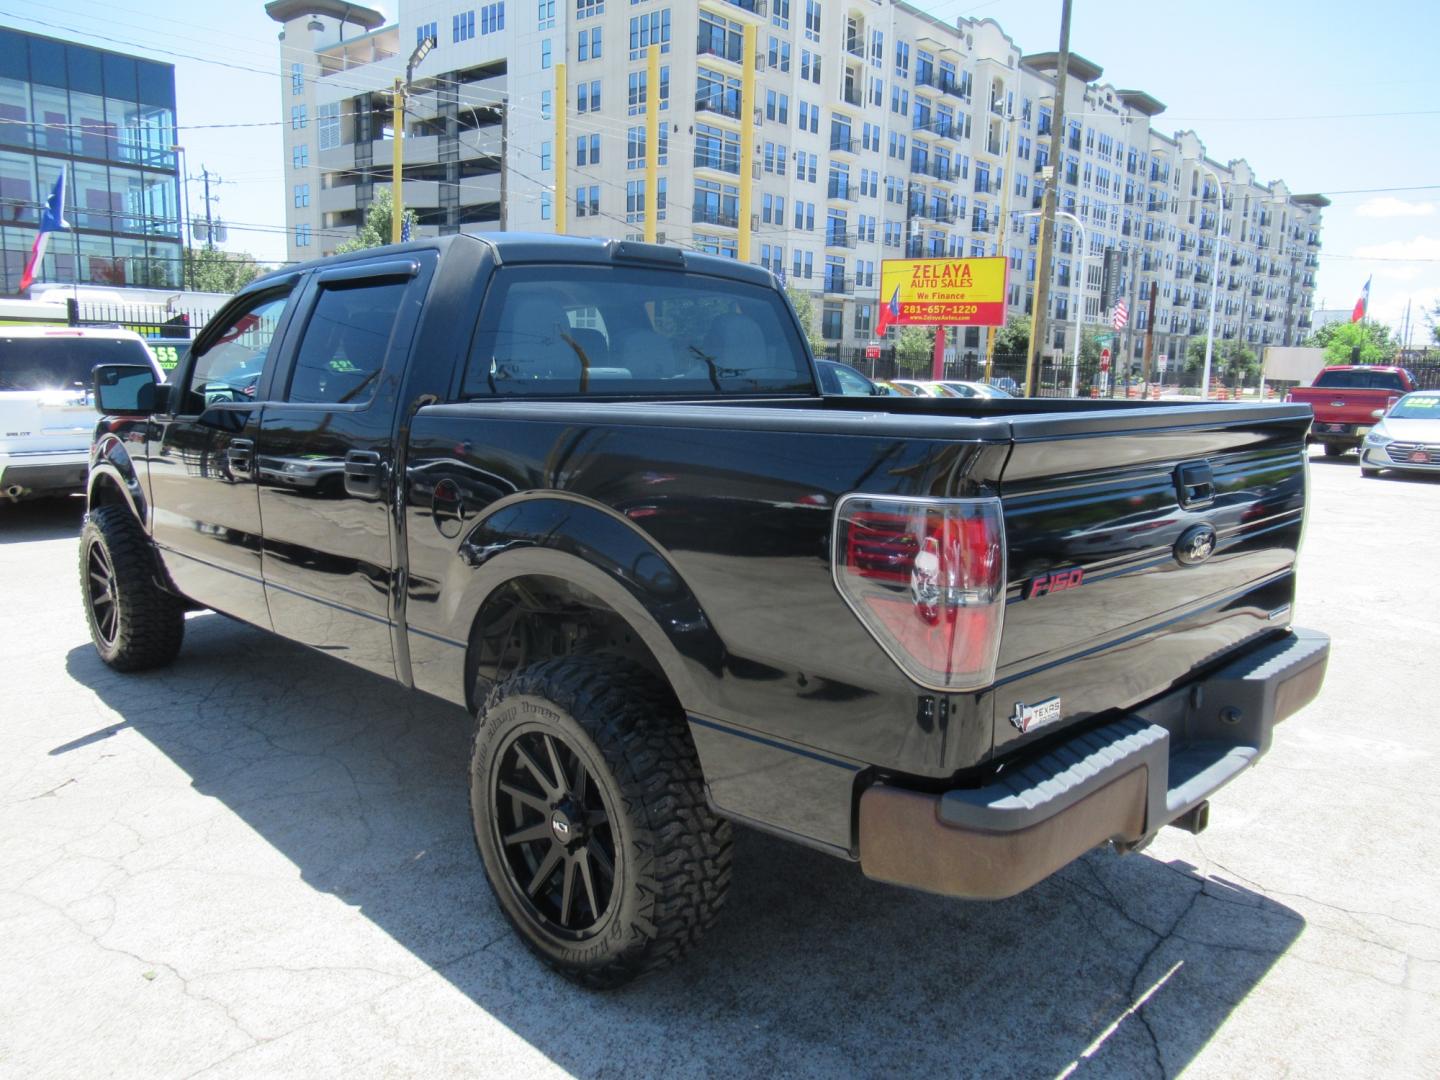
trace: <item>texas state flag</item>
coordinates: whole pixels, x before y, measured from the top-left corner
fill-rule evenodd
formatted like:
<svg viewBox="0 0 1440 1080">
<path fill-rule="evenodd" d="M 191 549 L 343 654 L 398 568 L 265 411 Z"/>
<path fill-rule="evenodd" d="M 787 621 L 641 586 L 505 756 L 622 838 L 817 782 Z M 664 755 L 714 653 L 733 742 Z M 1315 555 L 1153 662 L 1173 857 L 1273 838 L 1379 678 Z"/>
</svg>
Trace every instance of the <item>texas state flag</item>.
<svg viewBox="0 0 1440 1080">
<path fill-rule="evenodd" d="M 1368 307 L 1372 277 L 1368 278 L 1361 295 L 1357 301 L 1352 312 L 1352 323 L 1360 321 L 1365 318 L 1368 312 Z"/>
<path fill-rule="evenodd" d="M 34 280 L 36 272 L 45 253 L 49 232 L 68 230 L 71 226 L 63 217 L 65 182 L 65 173 L 63 169 L 58 176 L 40 219 L 39 232 L 32 248 L 32 254 L 23 272 L 19 285 L 20 292 L 28 289 Z"/>
<path fill-rule="evenodd" d="M 876 333 L 881 336 L 886 332 L 887 328 L 899 318 L 901 310 L 900 299 L 901 288 L 898 284 L 889 302 L 880 307 Z"/>
</svg>

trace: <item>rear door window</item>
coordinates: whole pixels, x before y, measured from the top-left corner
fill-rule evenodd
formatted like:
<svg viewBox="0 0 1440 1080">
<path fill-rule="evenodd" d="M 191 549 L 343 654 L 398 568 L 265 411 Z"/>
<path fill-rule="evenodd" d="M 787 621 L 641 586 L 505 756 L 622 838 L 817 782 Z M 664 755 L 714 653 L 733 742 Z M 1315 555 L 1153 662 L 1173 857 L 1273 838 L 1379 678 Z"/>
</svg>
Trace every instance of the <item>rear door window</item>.
<svg viewBox="0 0 1440 1080">
<path fill-rule="evenodd" d="M 1314 386 L 1329 388 L 1404 390 L 1405 385 L 1400 374 L 1395 372 L 1352 370 L 1328 370 L 1321 373 Z"/>
<path fill-rule="evenodd" d="M 813 381 L 806 353 L 789 310 L 778 293 L 761 285 L 699 274 L 626 267 L 562 266 L 500 268 L 486 296 L 462 386 L 462 397 L 612 395 L 674 396 L 813 393 Z"/>
<path fill-rule="evenodd" d="M 410 279 L 349 282 L 323 286 L 301 340 L 285 401 L 297 403 L 356 405 L 368 403 L 374 396 Z"/>
<path fill-rule="evenodd" d="M 150 357 L 142 343 L 132 339 L 110 339 L 60 332 L 52 336 L 34 337 L 0 337 L 0 391 L 84 390 L 91 386 L 91 370 L 98 364 L 150 364 Z"/>
</svg>

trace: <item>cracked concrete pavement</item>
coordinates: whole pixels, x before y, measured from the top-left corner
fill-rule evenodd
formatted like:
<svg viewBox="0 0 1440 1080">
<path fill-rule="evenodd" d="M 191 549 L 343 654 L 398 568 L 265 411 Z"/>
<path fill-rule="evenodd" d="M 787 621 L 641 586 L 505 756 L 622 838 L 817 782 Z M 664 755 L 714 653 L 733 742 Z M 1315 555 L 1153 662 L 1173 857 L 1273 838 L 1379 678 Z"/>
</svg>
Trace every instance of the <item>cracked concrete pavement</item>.
<svg viewBox="0 0 1440 1080">
<path fill-rule="evenodd" d="M 0 717 L 0 1076 L 9 1077 L 728 1075 L 1187 1076 L 1434 1076 L 1440 1056 L 1440 852 L 1435 837 L 1440 705 L 1427 664 L 1440 627 L 1433 540 L 1440 531 L 1440 480 L 1361 480 L 1355 465 L 1316 458 L 1297 620 L 1333 634 L 1334 654 L 1322 698 L 1279 729 L 1271 755 L 1215 799 L 1210 830 L 1198 838 L 1167 829 L 1142 856 L 1089 855 L 1025 895 L 994 905 L 950 901 L 867 882 L 853 865 L 742 831 L 734 884 L 723 922 L 685 965 L 616 994 L 588 995 L 539 968 L 517 943 L 492 902 L 471 845 L 464 782 L 468 720 L 460 711 L 210 613 L 192 616 L 180 661 L 166 672 L 120 677 L 102 667 L 88 643 L 76 583 L 74 503 L 0 508 L 1 627 L 7 660 Z"/>
</svg>

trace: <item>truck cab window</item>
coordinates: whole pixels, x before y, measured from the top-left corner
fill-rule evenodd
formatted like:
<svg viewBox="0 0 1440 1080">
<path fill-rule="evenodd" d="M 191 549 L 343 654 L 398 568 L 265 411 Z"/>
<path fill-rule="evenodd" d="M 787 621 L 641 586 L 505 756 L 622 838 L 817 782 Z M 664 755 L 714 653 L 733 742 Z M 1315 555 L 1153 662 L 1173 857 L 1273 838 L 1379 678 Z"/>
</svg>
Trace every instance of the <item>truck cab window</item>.
<svg viewBox="0 0 1440 1080">
<path fill-rule="evenodd" d="M 302 337 L 286 399 L 290 402 L 357 405 L 369 402 L 374 396 L 399 310 L 409 282 L 392 281 L 324 286 Z"/>
<path fill-rule="evenodd" d="M 187 411 L 197 411 L 215 403 L 254 401 L 261 376 L 269 356 L 276 329 L 289 298 L 285 295 L 270 294 L 256 299 L 255 303 L 232 317 L 204 351 L 196 356 L 187 385 Z"/>
</svg>

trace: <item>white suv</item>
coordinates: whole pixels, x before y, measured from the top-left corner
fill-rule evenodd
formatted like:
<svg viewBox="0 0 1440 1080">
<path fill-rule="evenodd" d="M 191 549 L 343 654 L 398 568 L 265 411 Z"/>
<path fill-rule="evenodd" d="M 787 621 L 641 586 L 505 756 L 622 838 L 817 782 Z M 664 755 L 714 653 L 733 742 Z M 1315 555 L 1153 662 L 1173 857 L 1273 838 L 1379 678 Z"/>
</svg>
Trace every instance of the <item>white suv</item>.
<svg viewBox="0 0 1440 1080">
<path fill-rule="evenodd" d="M 157 379 L 164 379 L 159 365 L 138 333 L 121 329 L 0 326 L 0 496 L 9 501 L 81 491 L 85 488 L 90 447 L 96 419 L 91 402 L 91 370 L 101 363 L 147 364 L 155 368 Z"/>
</svg>

